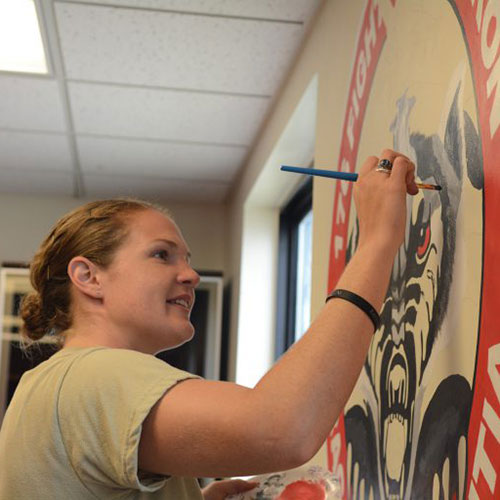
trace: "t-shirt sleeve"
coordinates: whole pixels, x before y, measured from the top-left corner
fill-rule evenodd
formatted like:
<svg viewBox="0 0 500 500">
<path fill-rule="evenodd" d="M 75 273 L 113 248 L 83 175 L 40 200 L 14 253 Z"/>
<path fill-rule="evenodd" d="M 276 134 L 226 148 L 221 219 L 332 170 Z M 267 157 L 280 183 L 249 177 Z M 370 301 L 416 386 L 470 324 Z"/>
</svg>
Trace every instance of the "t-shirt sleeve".
<svg viewBox="0 0 500 500">
<path fill-rule="evenodd" d="M 68 371 L 61 387 L 58 404 L 59 427 L 62 440 L 72 467 L 83 483 L 89 485 L 94 484 L 136 489 L 143 491 L 155 491 L 163 486 L 167 478 L 162 476 L 138 475 L 138 448 L 143 422 L 152 408 L 168 390 L 181 381 L 196 376 L 175 368 L 151 355 L 128 350 L 104 348 L 87 352 L 76 360 Z"/>
</svg>

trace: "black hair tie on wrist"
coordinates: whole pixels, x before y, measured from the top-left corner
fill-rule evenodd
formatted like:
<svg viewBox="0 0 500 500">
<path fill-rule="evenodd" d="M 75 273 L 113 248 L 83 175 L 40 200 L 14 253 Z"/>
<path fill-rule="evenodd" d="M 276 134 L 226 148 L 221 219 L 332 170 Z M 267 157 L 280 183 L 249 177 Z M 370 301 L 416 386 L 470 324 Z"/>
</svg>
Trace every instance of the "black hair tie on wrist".
<svg viewBox="0 0 500 500">
<path fill-rule="evenodd" d="M 379 328 L 381 323 L 380 316 L 370 303 L 364 299 L 360 296 L 354 293 L 347 290 L 341 289 L 336 289 L 330 293 L 327 297 L 325 302 L 327 302 L 333 298 L 339 298 L 343 299 L 352 303 L 358 307 L 366 313 L 374 325 L 375 331 Z"/>
</svg>

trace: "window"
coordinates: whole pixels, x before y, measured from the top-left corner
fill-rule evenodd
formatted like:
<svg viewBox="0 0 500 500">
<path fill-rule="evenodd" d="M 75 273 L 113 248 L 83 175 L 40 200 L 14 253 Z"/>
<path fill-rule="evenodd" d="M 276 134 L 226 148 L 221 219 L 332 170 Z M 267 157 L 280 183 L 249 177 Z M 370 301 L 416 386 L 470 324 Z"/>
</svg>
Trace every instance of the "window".
<svg viewBox="0 0 500 500">
<path fill-rule="evenodd" d="M 280 217 L 280 227 L 279 244 L 277 321 L 275 358 L 277 358 L 296 341 L 301 337 L 310 324 L 311 272 L 312 250 L 312 180 L 308 179 L 299 189 L 282 211 Z"/>
<path fill-rule="evenodd" d="M 297 280 L 295 298 L 295 312 L 294 341 L 298 340 L 303 334 L 308 327 L 310 322 L 311 274 L 312 250 L 312 209 L 311 208 L 298 224 L 297 233 L 297 259 L 296 264 Z"/>
</svg>

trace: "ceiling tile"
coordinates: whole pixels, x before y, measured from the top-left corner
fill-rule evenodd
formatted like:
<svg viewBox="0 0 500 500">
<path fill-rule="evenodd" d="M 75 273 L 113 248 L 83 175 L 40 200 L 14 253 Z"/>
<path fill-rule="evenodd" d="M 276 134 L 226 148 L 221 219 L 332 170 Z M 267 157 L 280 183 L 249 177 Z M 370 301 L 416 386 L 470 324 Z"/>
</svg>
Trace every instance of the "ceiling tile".
<svg viewBox="0 0 500 500">
<path fill-rule="evenodd" d="M 183 178 L 188 179 L 231 181 L 241 165 L 247 150 L 243 147 L 233 147 L 134 140 L 100 138 L 92 137 L 77 137 L 77 142 L 81 168 L 84 173 L 118 174 L 118 173 L 160 177 L 175 179 Z"/>
<path fill-rule="evenodd" d="M 208 16 L 200 16 L 122 8 L 104 7 L 89 5 L 58 3 L 56 9 L 61 45 L 67 77 L 76 80 L 118 83 L 223 92 L 265 95 L 273 95 L 282 81 L 302 40 L 303 28 L 301 24 L 267 22 Z"/>
<path fill-rule="evenodd" d="M 131 195 L 184 202 L 219 203 L 225 200 L 230 184 L 243 161 L 266 115 L 271 97 L 283 79 L 305 31 L 305 26 L 322 0 L 48 0 L 55 5 L 58 32 L 50 35 L 60 39 L 71 109 L 65 110 L 59 82 L 50 77 L 37 77 L 0 73 L 0 192 L 73 196 L 71 137 L 75 130 L 77 151 L 87 196 Z M 71 113 L 74 130 L 66 130 L 66 111 Z"/>
<path fill-rule="evenodd" d="M 45 131 L 65 131 L 65 124 L 61 100 L 57 82 L 48 78 L 17 77 L 4 74 L 0 74 L 0 127 L 15 129 L 23 129 Z"/>
<path fill-rule="evenodd" d="M 68 140 L 67 136 L 59 134 L 14 132 L 0 129 L 0 149 L 1 153 L 0 162 L 0 169 L 10 168 L 34 170 L 56 170 L 71 171 L 73 163 L 71 157 Z"/>
<path fill-rule="evenodd" d="M 149 199 L 158 201 L 163 200 L 181 202 L 222 203 L 231 185 L 225 183 L 182 181 L 175 181 L 159 178 L 135 176 L 85 174 L 83 178 L 86 196 L 102 198 L 106 197 L 129 196 Z"/>
<path fill-rule="evenodd" d="M 0 169 L 0 193 L 11 193 L 33 195 L 56 195 L 73 196 L 73 179 L 71 174 L 66 172 L 22 170 L 16 169 Z"/>
<path fill-rule="evenodd" d="M 215 15 L 237 16 L 303 22 L 307 23 L 323 0 L 202 0 L 99 0 L 100 4 L 114 5 L 122 7 L 129 6 L 140 8 L 171 10 L 183 12 L 200 13 Z M 76 0 L 80 3 L 95 3 L 95 0 Z"/>
<path fill-rule="evenodd" d="M 131 88 L 69 82 L 69 90 L 76 133 L 80 133 L 142 138 L 164 139 L 182 141 L 239 145 L 250 145 L 260 125 L 268 104 L 268 99 L 261 98 L 212 95 L 188 92 Z"/>
</svg>

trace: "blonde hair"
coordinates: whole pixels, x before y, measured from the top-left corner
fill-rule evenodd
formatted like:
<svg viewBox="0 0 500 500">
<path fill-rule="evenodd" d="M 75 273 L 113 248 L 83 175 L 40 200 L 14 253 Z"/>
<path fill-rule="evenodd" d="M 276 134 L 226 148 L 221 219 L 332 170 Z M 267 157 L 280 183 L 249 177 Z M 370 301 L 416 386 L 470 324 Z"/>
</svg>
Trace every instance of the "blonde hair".
<svg viewBox="0 0 500 500">
<path fill-rule="evenodd" d="M 164 208 L 145 201 L 133 199 L 108 199 L 88 203 L 67 214 L 57 221 L 50 233 L 41 244 L 30 265 L 30 279 L 34 291 L 25 296 L 22 302 L 20 312 L 23 322 L 21 333 L 24 347 L 28 347 L 47 334 L 56 336 L 61 345 L 63 339 L 62 333 L 70 327 L 72 322 L 71 309 L 70 281 L 66 268 L 73 257 L 80 256 L 86 257 L 95 264 L 104 268 L 109 266 L 117 250 L 125 240 L 129 230 L 128 217 L 134 213 L 145 210 L 156 210 L 171 218 L 170 214 Z"/>
</svg>

